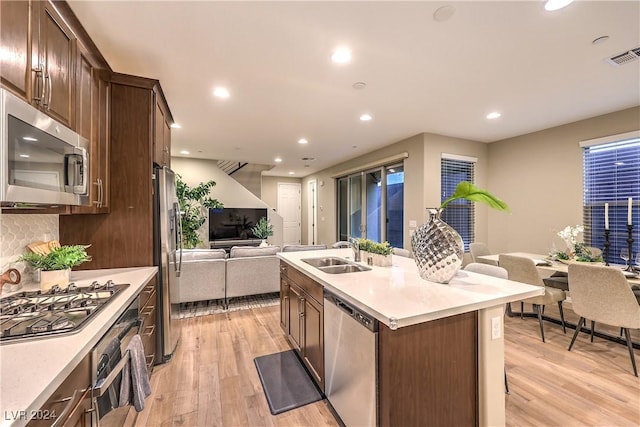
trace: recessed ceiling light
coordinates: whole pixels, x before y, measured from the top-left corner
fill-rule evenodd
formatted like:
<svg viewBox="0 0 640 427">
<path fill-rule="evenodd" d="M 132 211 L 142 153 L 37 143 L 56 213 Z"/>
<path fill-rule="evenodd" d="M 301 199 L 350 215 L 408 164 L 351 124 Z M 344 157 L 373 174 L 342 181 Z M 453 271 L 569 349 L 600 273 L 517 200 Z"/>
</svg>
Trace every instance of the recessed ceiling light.
<svg viewBox="0 0 640 427">
<path fill-rule="evenodd" d="M 304 138 L 302 138 L 298 140 L 298 143 L 301 144 L 307 144 L 308 142 L 308 140 Z"/>
<path fill-rule="evenodd" d="M 30 141 L 34 142 L 38 141 L 38 139 L 33 137 L 26 136 L 26 137 L 21 138 L 26 141 Z"/>
<path fill-rule="evenodd" d="M 223 87 L 216 87 L 213 92 L 214 96 L 218 97 L 219 98 L 229 98 L 230 95 L 229 90 Z"/>
<path fill-rule="evenodd" d="M 548 0 L 545 4 L 545 10 L 549 11 L 553 11 L 561 9 L 567 6 L 573 2 L 573 0 Z"/>
<path fill-rule="evenodd" d="M 273 160 L 278 163 L 282 162 L 282 158 L 278 157 L 277 157 Z"/>
<path fill-rule="evenodd" d="M 450 5 L 444 5 L 446 6 L 439 7 L 433 14 L 433 19 L 438 22 L 443 22 L 449 20 L 454 14 L 456 10 L 454 6 Z"/>
<path fill-rule="evenodd" d="M 345 47 L 339 47 L 334 50 L 334 51 L 331 58 L 334 63 L 342 64 L 351 62 L 351 52 L 349 48 Z"/>
<path fill-rule="evenodd" d="M 368 121 L 372 120 L 372 116 L 368 114 L 363 114 L 360 116 L 360 120 L 363 121 Z"/>
<path fill-rule="evenodd" d="M 289 174 L 289 175 L 293 175 L 296 173 L 294 171 L 290 171 Z"/>
<path fill-rule="evenodd" d="M 180 154 L 186 155 L 190 154 L 190 152 L 186 150 L 182 150 L 181 149 Z"/>
<path fill-rule="evenodd" d="M 487 114 L 486 118 L 491 120 L 492 119 L 496 119 L 500 117 L 501 117 L 501 113 L 497 112 L 492 112 L 488 114 Z"/>
<path fill-rule="evenodd" d="M 183 127 L 179 124 L 174 122 L 170 126 L 171 128 L 178 129 L 182 128 Z"/>
<path fill-rule="evenodd" d="M 597 45 L 595 44 L 600 44 L 606 42 L 609 38 L 609 36 L 605 35 L 606 36 L 602 36 L 595 38 L 596 39 L 592 40 L 592 44 Z"/>
<path fill-rule="evenodd" d="M 364 89 L 366 86 L 366 84 L 367 83 L 359 81 L 361 82 L 356 82 L 352 84 L 353 89 L 360 90 Z"/>
<path fill-rule="evenodd" d="M 24 158 L 29 158 L 30 156 L 26 154 L 20 154 L 19 157 Z"/>
</svg>

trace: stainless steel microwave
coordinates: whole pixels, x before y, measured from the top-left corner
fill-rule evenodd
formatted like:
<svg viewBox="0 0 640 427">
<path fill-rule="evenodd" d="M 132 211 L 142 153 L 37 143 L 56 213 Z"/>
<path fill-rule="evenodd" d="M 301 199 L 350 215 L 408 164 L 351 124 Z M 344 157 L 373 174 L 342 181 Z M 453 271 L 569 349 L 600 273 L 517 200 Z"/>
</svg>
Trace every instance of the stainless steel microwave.
<svg viewBox="0 0 640 427">
<path fill-rule="evenodd" d="M 1 156 L 0 169 L 0 201 L 3 207 L 18 207 L 68 205 L 89 205 L 89 199 L 89 141 L 4 89 L 0 88 L 0 152 Z"/>
</svg>

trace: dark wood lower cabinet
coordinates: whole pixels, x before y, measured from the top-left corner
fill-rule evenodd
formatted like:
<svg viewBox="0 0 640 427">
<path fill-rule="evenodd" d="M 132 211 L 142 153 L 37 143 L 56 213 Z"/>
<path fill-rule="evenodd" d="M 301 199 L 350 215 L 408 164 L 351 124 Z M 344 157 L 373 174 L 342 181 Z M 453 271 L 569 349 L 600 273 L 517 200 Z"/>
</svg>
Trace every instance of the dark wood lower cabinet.
<svg viewBox="0 0 640 427">
<path fill-rule="evenodd" d="M 477 312 L 472 312 L 392 330 L 380 323 L 379 336 L 379 384 L 379 417 L 381 426 L 478 426 Z"/>
<path fill-rule="evenodd" d="M 55 422 L 60 422 L 60 426 L 78 427 L 91 425 L 91 418 L 95 416 L 92 402 L 91 357 L 88 353 L 79 364 L 57 389 L 40 410 L 27 415 L 34 416 L 28 424 L 29 427 L 51 426 Z"/>
<path fill-rule="evenodd" d="M 281 307 L 281 327 L 287 336 L 290 343 L 298 353 L 320 389 L 324 392 L 324 331 L 323 286 L 292 268 L 288 267 L 285 263 L 281 263 L 281 293 L 280 297 Z"/>
</svg>

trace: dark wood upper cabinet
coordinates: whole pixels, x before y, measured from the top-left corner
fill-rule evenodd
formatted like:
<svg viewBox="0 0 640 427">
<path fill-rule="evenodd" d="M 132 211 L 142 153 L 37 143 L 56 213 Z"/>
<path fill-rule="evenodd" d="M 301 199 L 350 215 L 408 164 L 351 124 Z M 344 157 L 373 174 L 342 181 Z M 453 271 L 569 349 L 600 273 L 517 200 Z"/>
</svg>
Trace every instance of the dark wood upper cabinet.
<svg viewBox="0 0 640 427">
<path fill-rule="evenodd" d="M 61 16 L 51 3 L 42 1 L 32 1 L 31 6 L 32 50 L 33 57 L 38 59 L 38 64 L 32 64 L 34 84 L 34 93 L 31 101 L 52 117 L 71 128 L 75 128 L 75 107 L 73 78 L 75 74 L 75 54 L 76 38 Z"/>
<path fill-rule="evenodd" d="M 154 92 L 156 101 L 155 105 L 154 126 L 155 130 L 154 143 L 154 162 L 162 166 L 170 167 L 170 158 L 171 130 L 170 125 L 172 121 L 164 100 L 164 95 L 157 88 Z"/>
<path fill-rule="evenodd" d="M 31 36 L 29 29 L 31 7 L 28 1 L 8 1 L 2 0 L 0 4 L 0 42 L 3 53 L 0 57 L 0 81 L 2 85 L 27 101 L 31 99 Z"/>
<path fill-rule="evenodd" d="M 109 73 L 99 68 L 99 64 L 96 64 L 90 52 L 82 43 L 78 42 L 77 49 L 75 88 L 76 100 L 76 124 L 77 132 L 90 141 L 90 198 L 91 206 L 72 206 L 72 213 L 107 213 L 109 206 L 109 110 Z"/>
</svg>

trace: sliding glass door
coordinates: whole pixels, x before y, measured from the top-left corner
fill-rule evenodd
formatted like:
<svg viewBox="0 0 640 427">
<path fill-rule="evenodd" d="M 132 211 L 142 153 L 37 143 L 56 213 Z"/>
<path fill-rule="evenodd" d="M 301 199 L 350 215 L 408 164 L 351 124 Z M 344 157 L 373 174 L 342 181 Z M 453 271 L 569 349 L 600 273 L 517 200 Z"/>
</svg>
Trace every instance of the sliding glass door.
<svg viewBox="0 0 640 427">
<path fill-rule="evenodd" d="M 350 237 L 362 237 L 379 242 L 388 241 L 393 247 L 403 247 L 403 204 L 404 171 L 402 163 L 391 166 L 380 167 L 356 173 L 337 179 L 338 231 L 338 240 L 346 240 Z"/>
</svg>

